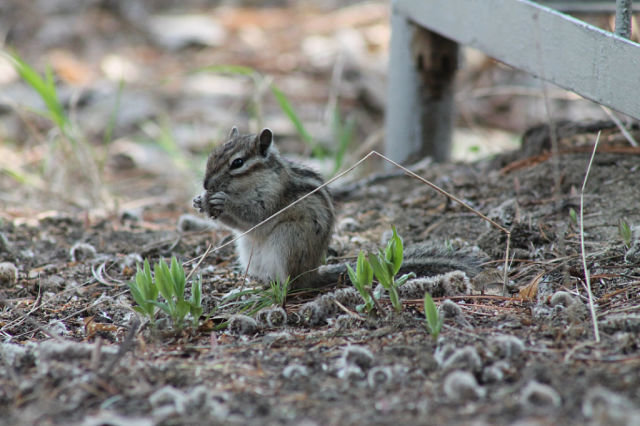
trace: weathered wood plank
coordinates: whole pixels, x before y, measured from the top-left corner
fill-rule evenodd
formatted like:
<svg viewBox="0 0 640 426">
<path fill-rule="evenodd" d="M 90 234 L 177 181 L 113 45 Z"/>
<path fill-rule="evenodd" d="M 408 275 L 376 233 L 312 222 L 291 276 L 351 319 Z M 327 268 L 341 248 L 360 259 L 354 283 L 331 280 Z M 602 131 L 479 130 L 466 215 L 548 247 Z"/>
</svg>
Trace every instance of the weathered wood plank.
<svg viewBox="0 0 640 426">
<path fill-rule="evenodd" d="M 616 4 L 611 0 L 534 0 L 535 3 L 538 3 L 559 11 L 576 13 L 599 14 L 616 14 Z M 631 9 L 635 12 L 640 11 L 640 4 L 633 4 Z"/>
<path fill-rule="evenodd" d="M 420 160 L 413 155 L 422 149 L 423 144 L 421 119 L 422 111 L 419 79 L 410 48 L 413 31 L 413 25 L 409 24 L 406 17 L 392 10 L 391 19 L 392 32 L 390 45 L 389 70 L 387 90 L 387 103 L 385 115 L 385 155 L 396 161 L 403 163 Z M 439 141 L 448 148 L 449 140 Z"/>
<path fill-rule="evenodd" d="M 618 111 L 640 119 L 640 45 L 538 4 L 525 0 L 394 0 L 394 9 L 420 25 L 458 42 L 478 49 L 499 60 Z"/>
</svg>

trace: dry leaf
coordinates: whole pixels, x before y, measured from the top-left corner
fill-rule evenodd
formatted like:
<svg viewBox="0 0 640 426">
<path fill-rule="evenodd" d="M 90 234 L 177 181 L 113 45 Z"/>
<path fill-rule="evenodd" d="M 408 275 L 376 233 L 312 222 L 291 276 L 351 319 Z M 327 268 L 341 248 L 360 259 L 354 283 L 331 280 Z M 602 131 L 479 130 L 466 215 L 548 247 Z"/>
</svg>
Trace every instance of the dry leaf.
<svg viewBox="0 0 640 426">
<path fill-rule="evenodd" d="M 544 276 L 545 272 L 542 272 L 533 278 L 529 284 L 519 290 L 519 297 L 524 301 L 534 301 L 537 295 L 538 285 L 542 277 Z"/>
</svg>

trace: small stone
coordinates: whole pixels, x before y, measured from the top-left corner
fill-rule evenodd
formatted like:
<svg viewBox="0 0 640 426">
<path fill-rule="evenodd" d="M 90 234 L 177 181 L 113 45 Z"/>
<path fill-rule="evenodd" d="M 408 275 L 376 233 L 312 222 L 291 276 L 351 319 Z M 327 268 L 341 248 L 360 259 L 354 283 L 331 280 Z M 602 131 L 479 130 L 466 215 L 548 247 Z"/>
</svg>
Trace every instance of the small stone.
<svg viewBox="0 0 640 426">
<path fill-rule="evenodd" d="M 16 284 L 18 277 L 18 271 L 16 267 L 13 263 L 9 262 L 2 262 L 0 265 L 0 286 L 5 287 L 10 287 Z"/>
</svg>

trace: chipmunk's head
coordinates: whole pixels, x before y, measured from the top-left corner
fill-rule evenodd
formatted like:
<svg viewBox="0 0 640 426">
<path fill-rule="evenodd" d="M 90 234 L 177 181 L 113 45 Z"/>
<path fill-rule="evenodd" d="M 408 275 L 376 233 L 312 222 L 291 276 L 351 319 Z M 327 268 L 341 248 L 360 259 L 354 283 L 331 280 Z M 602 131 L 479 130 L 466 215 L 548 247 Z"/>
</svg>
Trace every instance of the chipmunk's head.
<svg viewBox="0 0 640 426">
<path fill-rule="evenodd" d="M 228 137 L 227 142 L 216 147 L 208 157 L 204 182 L 204 190 L 211 192 L 240 192 L 252 186 L 260 185 L 260 179 L 266 178 L 267 173 L 276 171 L 280 164 L 277 150 L 273 143 L 273 132 L 266 127 L 258 134 L 241 135 L 236 127 L 233 127 Z"/>
</svg>

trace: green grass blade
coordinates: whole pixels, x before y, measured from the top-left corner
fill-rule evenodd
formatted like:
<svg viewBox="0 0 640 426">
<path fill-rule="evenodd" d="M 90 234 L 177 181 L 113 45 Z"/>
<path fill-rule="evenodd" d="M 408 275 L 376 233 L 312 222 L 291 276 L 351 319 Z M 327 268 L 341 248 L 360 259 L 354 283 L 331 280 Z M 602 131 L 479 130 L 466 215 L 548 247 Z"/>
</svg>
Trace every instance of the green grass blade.
<svg viewBox="0 0 640 426">
<path fill-rule="evenodd" d="M 202 279 L 200 275 L 199 277 L 192 282 L 191 295 L 189 301 L 193 307 L 201 307 L 201 302 L 202 296 L 201 298 Z"/>
<path fill-rule="evenodd" d="M 44 79 L 28 64 L 24 61 L 16 54 L 8 55 L 10 60 L 13 64 L 16 71 L 24 81 L 36 91 L 45 104 L 48 112 L 46 116 L 54 122 L 65 134 L 68 129 L 69 122 L 63 108 L 58 99 L 56 89 L 55 83 L 51 69 L 47 68 Z"/>
<path fill-rule="evenodd" d="M 205 72 L 225 74 L 238 75 L 253 77 L 258 73 L 252 68 L 244 66 L 236 65 L 220 64 L 222 65 L 214 65 L 202 67 L 192 71 L 191 73 L 200 73 Z"/>
<path fill-rule="evenodd" d="M 369 262 L 373 270 L 375 276 L 379 282 L 384 288 L 388 290 L 391 285 L 391 276 L 387 267 L 386 262 L 383 254 L 378 255 L 368 254 Z"/>
<path fill-rule="evenodd" d="M 306 129 L 286 95 L 276 86 L 272 84 L 270 88 L 283 113 L 289 118 L 298 133 L 307 146 L 311 148 L 313 156 L 318 158 L 323 156 L 323 150 L 314 141 L 312 137 Z"/>
<path fill-rule="evenodd" d="M 150 265 L 148 259 L 145 259 L 143 269 L 143 273 L 146 285 L 147 293 L 147 299 L 157 300 L 159 292 L 158 286 L 153 283 L 153 279 L 151 273 Z"/>
<path fill-rule="evenodd" d="M 174 300 L 173 301 L 174 294 L 174 289 L 172 281 L 170 272 L 165 262 L 161 260 L 156 264 L 154 271 L 156 283 L 160 293 L 171 306 L 173 310 Z"/>
<path fill-rule="evenodd" d="M 429 293 L 425 293 L 424 301 L 424 305 L 427 328 L 434 339 L 437 339 L 442 327 L 442 321 L 440 317 L 435 304 L 432 297 Z"/>
<path fill-rule="evenodd" d="M 172 256 L 171 263 L 171 267 L 170 272 L 174 287 L 176 295 L 179 301 L 184 300 L 184 291 L 186 283 L 185 273 L 183 268 L 181 264 L 177 260 L 175 256 Z"/>
<path fill-rule="evenodd" d="M 117 115 L 120 109 L 120 106 L 122 94 L 125 84 L 125 82 L 122 78 L 119 83 L 115 101 L 114 106 L 110 114 L 108 122 L 104 132 L 103 139 L 103 143 L 106 147 L 112 142 L 113 131 L 115 128 L 117 120 Z"/>
<path fill-rule="evenodd" d="M 159 308 L 166 314 L 171 317 L 172 317 L 172 311 L 168 304 L 166 303 L 161 302 L 153 300 L 149 300 L 148 303 L 152 304 Z"/>
<path fill-rule="evenodd" d="M 13 179 L 20 184 L 27 184 L 29 181 L 28 177 L 25 175 L 16 170 L 11 169 L 6 167 L 0 168 L 0 172 L 1 171 Z"/>
<path fill-rule="evenodd" d="M 349 264 L 346 265 L 349 277 L 353 285 L 357 287 L 360 282 L 359 281 L 356 275 L 356 271 L 355 273 Z"/>
<path fill-rule="evenodd" d="M 342 123 L 340 108 L 336 105 L 333 116 L 333 133 L 337 138 L 338 143 L 337 145 L 337 149 L 334 156 L 334 168 L 332 175 L 336 173 L 341 169 L 348 147 L 352 144 L 355 128 L 355 121 L 353 117 L 349 117 Z"/>
<path fill-rule="evenodd" d="M 132 281 L 128 283 L 131 294 L 134 300 L 138 305 L 142 307 L 146 305 L 146 299 L 138 288 L 137 284 L 133 281 Z"/>
</svg>

